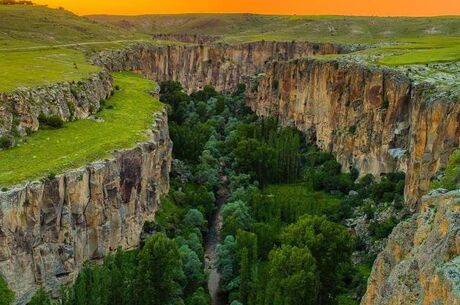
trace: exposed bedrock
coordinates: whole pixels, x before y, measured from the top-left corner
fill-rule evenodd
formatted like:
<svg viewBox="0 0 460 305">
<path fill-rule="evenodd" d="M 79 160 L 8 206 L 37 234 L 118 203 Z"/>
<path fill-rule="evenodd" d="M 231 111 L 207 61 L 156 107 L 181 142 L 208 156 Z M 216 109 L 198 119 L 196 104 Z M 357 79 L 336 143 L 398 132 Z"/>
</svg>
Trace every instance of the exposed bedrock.
<svg viewBox="0 0 460 305">
<path fill-rule="evenodd" d="M 360 305 L 460 305 L 460 209 L 460 190 L 443 194 L 435 194 L 423 197 L 419 212 L 397 226 L 390 235 L 385 249 L 378 255 L 368 282 L 367 291 Z"/>
<path fill-rule="evenodd" d="M 107 98 L 108 98 L 113 90 L 112 85 L 112 77 L 106 70 L 92 75 L 88 78 L 83 80 L 77 81 L 57 83 L 52 85 L 29 88 L 21 88 L 9 93 L 0 93 L 0 135 L 20 133 L 24 136 L 27 130 L 34 131 L 38 129 L 39 125 L 38 117 L 42 113 L 46 116 L 56 115 L 65 121 L 88 118 L 86 117 L 97 112 L 100 108 L 100 103 Z"/>
<path fill-rule="evenodd" d="M 150 78 L 158 81 L 169 80 L 179 80 L 187 90 L 196 90 L 201 88 L 205 85 L 211 84 L 221 91 L 233 90 L 240 84 L 243 78 L 264 72 L 266 63 L 274 60 L 283 61 L 313 55 L 345 53 L 357 48 L 326 43 L 288 42 L 255 42 L 235 45 L 220 44 L 183 46 L 157 46 L 146 44 L 138 44 L 127 49 L 102 52 L 93 57 L 93 62 L 106 68 L 111 71 L 121 71 L 126 70 L 139 72 Z"/>
<path fill-rule="evenodd" d="M 25 304 L 39 286 L 56 293 L 61 285 L 72 281 L 84 261 L 102 258 L 110 252 L 120 247 L 127 249 L 138 246 L 143 225 L 146 220 L 152 220 L 158 208 L 160 197 L 168 192 L 172 145 L 169 137 L 166 111 L 156 114 L 150 133 L 150 140 L 140 144 L 135 148 L 115 152 L 112 159 L 93 163 L 85 167 L 67 172 L 54 178 L 30 184 L 4 192 L 0 192 L 0 274 L 5 276 L 11 288 L 16 292 L 17 304 Z"/>
<path fill-rule="evenodd" d="M 346 170 L 352 166 L 360 170 L 362 175 L 369 173 L 379 176 L 389 172 L 399 170 L 407 173 L 405 197 L 409 206 L 415 210 L 419 197 L 429 189 L 430 180 L 446 163 L 450 154 L 459 144 L 460 135 L 459 124 L 460 102 L 433 98 L 428 86 L 420 85 L 416 86 L 405 75 L 398 71 L 330 60 L 306 59 L 307 56 L 350 52 L 353 48 L 330 44 L 291 42 L 256 42 L 236 45 L 221 44 L 198 46 L 155 46 L 139 44 L 127 49 L 103 52 L 92 58 L 94 62 L 111 70 L 130 70 L 137 71 L 154 80 L 178 80 L 189 90 L 196 90 L 210 83 L 220 90 L 233 90 L 241 81 L 248 85 L 248 104 L 258 114 L 264 116 L 277 116 L 282 123 L 298 127 L 323 150 L 334 152 Z"/>
<path fill-rule="evenodd" d="M 451 153 L 459 146 L 460 132 L 459 116 L 460 112 L 460 103 L 443 99 L 434 99 L 429 93 L 429 87 L 414 86 L 410 80 L 396 71 L 334 61 L 305 59 L 286 62 L 277 62 L 269 64 L 265 67 L 265 73 L 255 78 L 249 83 L 248 104 L 259 116 L 277 116 L 283 124 L 297 127 L 306 134 L 308 138 L 324 150 L 334 152 L 339 160 L 345 168 L 356 167 L 363 174 L 371 173 L 377 176 L 394 171 L 402 171 L 407 173 L 405 194 L 406 202 L 415 210 L 419 197 L 429 189 L 430 180 L 441 167 L 446 164 Z"/>
</svg>

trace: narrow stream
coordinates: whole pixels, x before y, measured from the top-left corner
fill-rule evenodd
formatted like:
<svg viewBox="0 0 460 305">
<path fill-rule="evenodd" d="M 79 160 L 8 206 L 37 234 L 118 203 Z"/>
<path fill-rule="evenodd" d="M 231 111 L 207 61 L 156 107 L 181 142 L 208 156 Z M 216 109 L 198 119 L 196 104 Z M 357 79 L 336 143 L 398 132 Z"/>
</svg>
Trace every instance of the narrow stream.
<svg viewBox="0 0 460 305">
<path fill-rule="evenodd" d="M 216 207 L 210 220 L 208 233 L 206 238 L 205 253 L 205 270 L 209 273 L 208 286 L 209 293 L 212 301 L 211 305 L 222 305 L 226 304 L 226 299 L 224 294 L 220 289 L 219 285 L 220 279 L 220 275 L 217 269 L 216 264 L 217 258 L 216 249 L 221 237 L 220 232 L 222 225 L 222 218 L 220 212 L 222 205 L 226 202 L 228 194 L 227 185 L 227 176 L 222 176 L 222 185 L 217 194 L 216 203 Z"/>
</svg>

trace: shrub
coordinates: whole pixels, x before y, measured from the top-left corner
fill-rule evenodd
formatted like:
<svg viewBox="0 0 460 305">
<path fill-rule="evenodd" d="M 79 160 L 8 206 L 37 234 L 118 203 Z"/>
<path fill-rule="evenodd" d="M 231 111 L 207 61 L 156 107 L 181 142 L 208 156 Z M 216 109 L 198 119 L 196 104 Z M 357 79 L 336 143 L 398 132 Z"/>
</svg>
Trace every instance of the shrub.
<svg viewBox="0 0 460 305">
<path fill-rule="evenodd" d="M 348 130 L 350 134 L 354 135 L 355 134 L 357 129 L 356 125 L 352 125 L 354 126 L 350 126 Z"/>
<path fill-rule="evenodd" d="M 41 127 L 48 127 L 52 129 L 58 129 L 63 127 L 64 123 L 64 122 L 60 117 L 56 115 L 46 116 L 45 114 L 41 113 L 38 118 Z"/>
<path fill-rule="evenodd" d="M 7 149 L 12 147 L 13 146 L 13 142 L 11 138 L 7 136 L 3 136 L 1 137 L 0 138 L 0 149 Z"/>
<path fill-rule="evenodd" d="M 389 105 L 389 102 L 387 97 L 384 97 L 384 101 L 383 99 L 381 106 L 381 109 L 385 109 L 384 110 L 388 109 Z"/>
<path fill-rule="evenodd" d="M 381 223 L 375 222 L 371 223 L 369 226 L 369 230 L 371 235 L 378 239 L 386 238 L 392 231 L 395 226 L 396 226 L 398 222 L 396 218 L 393 216 Z"/>
</svg>

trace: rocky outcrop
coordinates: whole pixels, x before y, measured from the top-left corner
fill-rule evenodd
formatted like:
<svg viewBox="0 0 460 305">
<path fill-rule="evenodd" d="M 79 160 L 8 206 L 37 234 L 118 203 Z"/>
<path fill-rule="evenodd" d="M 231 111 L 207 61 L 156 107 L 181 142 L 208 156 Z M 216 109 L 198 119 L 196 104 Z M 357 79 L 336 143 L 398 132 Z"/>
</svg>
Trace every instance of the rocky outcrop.
<svg viewBox="0 0 460 305">
<path fill-rule="evenodd" d="M 186 43 L 199 44 L 206 44 L 213 43 L 221 39 L 222 37 L 223 36 L 215 35 L 193 34 L 157 34 L 152 37 L 156 40 L 173 41 Z"/>
<path fill-rule="evenodd" d="M 246 76 L 252 76 L 265 71 L 265 65 L 272 60 L 282 61 L 321 54 L 333 54 L 349 52 L 357 48 L 326 43 L 288 42 L 255 42 L 235 45 L 219 44 L 210 45 L 166 46 L 157 46 L 146 44 L 138 44 L 126 49 L 101 52 L 92 59 L 94 63 L 105 67 L 111 71 L 138 71 L 147 77 L 158 81 L 169 80 L 176 80 L 181 82 L 184 87 L 190 91 L 200 89 L 206 85 L 211 84 L 218 90 L 223 91 L 234 90 Z"/>
<path fill-rule="evenodd" d="M 247 100 L 248 104 L 259 116 L 277 116 L 282 124 L 296 127 L 305 133 L 309 139 L 323 150 L 335 153 L 339 162 L 346 168 L 355 167 L 363 174 L 371 173 L 377 177 L 385 173 L 396 171 L 407 172 L 405 195 L 406 201 L 411 208 L 416 209 L 418 200 L 429 188 L 430 180 L 441 167 L 446 164 L 451 153 L 459 146 L 460 134 L 460 102 L 433 98 L 429 92 L 430 87 L 415 86 L 411 80 L 397 71 L 332 60 L 301 59 L 287 62 L 274 62 L 266 65 L 265 72 L 248 82 L 250 89 Z"/>
<path fill-rule="evenodd" d="M 0 193 L 0 273 L 5 276 L 11 288 L 15 290 L 18 304 L 25 304 L 38 287 L 45 287 L 56 293 L 60 285 L 72 281 L 82 263 L 86 260 L 99 259 L 118 247 L 131 248 L 138 245 L 144 221 L 153 219 L 161 197 L 168 192 L 172 145 L 169 138 L 166 111 L 156 114 L 149 141 L 139 144 L 136 148 L 115 152 L 110 160 L 99 161 L 48 180 L 29 184 L 15 189 Z"/>
<path fill-rule="evenodd" d="M 101 102 L 108 98 L 113 90 L 112 85 L 112 78 L 108 72 L 104 71 L 91 75 L 88 79 L 77 81 L 57 83 L 52 85 L 32 88 L 20 88 L 10 93 L 0 93 L 0 136 L 8 134 L 18 134 L 25 135 L 27 131 L 34 131 L 38 129 L 39 125 L 38 117 L 42 113 L 46 116 L 56 115 L 65 121 L 87 118 L 88 116 L 97 112 L 100 108 Z"/>
<path fill-rule="evenodd" d="M 387 244 L 383 252 L 379 254 L 375 262 L 368 284 L 367 291 L 360 305 L 440 305 L 460 305 L 460 190 L 451 192 L 443 194 L 435 192 L 435 194 L 423 197 L 419 213 L 404 221 L 397 226 L 389 237 Z"/>
</svg>

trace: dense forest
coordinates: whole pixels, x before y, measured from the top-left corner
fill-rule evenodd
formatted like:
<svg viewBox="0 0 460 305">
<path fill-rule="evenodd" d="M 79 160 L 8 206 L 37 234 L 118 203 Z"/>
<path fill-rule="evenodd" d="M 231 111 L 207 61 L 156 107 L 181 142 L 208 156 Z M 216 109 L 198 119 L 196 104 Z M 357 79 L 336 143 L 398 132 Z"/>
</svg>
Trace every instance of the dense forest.
<svg viewBox="0 0 460 305">
<path fill-rule="evenodd" d="M 224 193 L 226 200 L 220 212 L 223 218 L 221 243 L 217 248 L 217 267 L 221 276 L 220 286 L 230 305 L 309 305 L 358 304 L 364 290 L 373 256 L 365 253 L 363 242 L 344 225 L 358 210 L 371 220 L 378 202 L 384 202 L 398 210 L 402 208 L 404 181 L 404 175 L 397 173 L 389 174 L 377 181 L 370 174 L 359 178 L 359 172 L 355 168 L 343 169 L 332 154 L 321 152 L 306 143 L 301 133 L 292 128 L 281 127 L 274 118 L 259 118 L 244 105 L 244 86 L 229 94 L 218 93 L 211 85 L 189 95 L 184 92 L 179 82 L 166 81 L 161 84 L 160 100 L 169 107 L 170 134 L 174 143 L 170 193 L 163 201 L 154 223 L 146 223 L 144 229 L 146 237 L 139 249 L 131 251 L 119 250 L 101 263 L 85 263 L 73 287 L 63 287 L 59 301 L 51 301 L 46 292 L 39 289 L 29 305 L 48 305 L 55 302 L 61 305 L 159 305 L 173 304 L 204 305 L 211 303 L 206 284 L 207 275 L 204 266 L 204 243 L 207 236 L 208 222 L 215 208 L 216 198 Z M 397 223 L 397 219 L 391 218 L 381 222 L 371 222 L 371 238 L 378 240 L 386 237 Z M 0 305 L 11 305 L 11 293 L 0 279 Z M 354 254 L 361 252 L 365 259 L 354 260 Z"/>
</svg>

